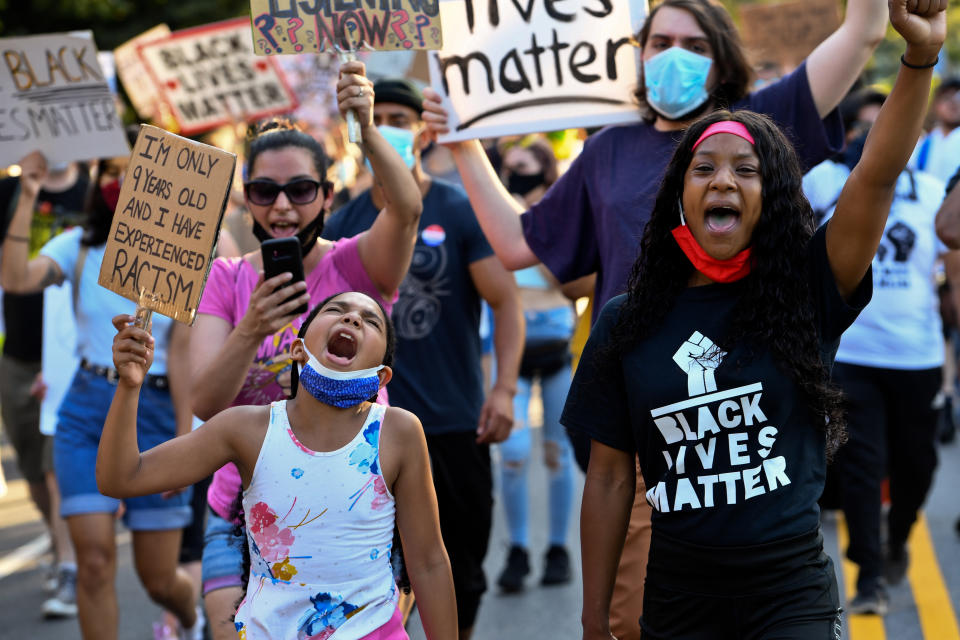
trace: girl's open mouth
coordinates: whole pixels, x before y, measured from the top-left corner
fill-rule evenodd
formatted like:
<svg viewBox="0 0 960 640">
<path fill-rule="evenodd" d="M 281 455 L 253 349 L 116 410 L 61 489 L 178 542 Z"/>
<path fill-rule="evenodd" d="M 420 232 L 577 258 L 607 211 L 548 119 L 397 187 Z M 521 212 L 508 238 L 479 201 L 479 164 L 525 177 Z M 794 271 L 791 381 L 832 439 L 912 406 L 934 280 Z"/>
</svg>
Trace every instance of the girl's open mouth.
<svg viewBox="0 0 960 640">
<path fill-rule="evenodd" d="M 341 366 L 348 366 L 356 356 L 358 347 L 356 341 L 353 336 L 343 331 L 339 331 L 330 338 L 327 344 L 327 354 L 329 359 L 334 363 Z"/>
</svg>

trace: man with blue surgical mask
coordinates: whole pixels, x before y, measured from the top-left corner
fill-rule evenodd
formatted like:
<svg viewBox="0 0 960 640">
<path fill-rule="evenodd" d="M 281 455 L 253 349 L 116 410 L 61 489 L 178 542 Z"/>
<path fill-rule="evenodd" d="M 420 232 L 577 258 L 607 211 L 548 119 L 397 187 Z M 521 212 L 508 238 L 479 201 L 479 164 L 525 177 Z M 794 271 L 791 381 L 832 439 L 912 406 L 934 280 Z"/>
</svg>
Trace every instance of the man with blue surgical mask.
<svg viewBox="0 0 960 640">
<path fill-rule="evenodd" d="M 461 640 L 469 640 L 486 582 L 482 566 L 489 542 L 493 500 L 489 444 L 506 440 L 513 424 L 513 402 L 524 339 L 522 312 L 515 280 L 496 257 L 481 230 L 465 193 L 459 187 L 427 175 L 422 169 L 420 156 L 429 141 L 422 119 L 422 96 L 414 84 L 404 79 L 383 79 L 374 85 L 374 124 L 410 167 L 424 197 L 414 257 L 392 313 L 397 335 L 395 376 L 388 389 L 391 403 L 415 413 L 422 421 L 427 438 L 443 536 L 453 569 Z M 326 222 L 323 237 L 330 240 L 349 237 L 370 228 L 385 203 L 376 179 L 373 187 L 342 207 Z M 489 394 L 484 398 L 479 330 L 481 298 L 493 309 L 497 375 Z"/>
</svg>

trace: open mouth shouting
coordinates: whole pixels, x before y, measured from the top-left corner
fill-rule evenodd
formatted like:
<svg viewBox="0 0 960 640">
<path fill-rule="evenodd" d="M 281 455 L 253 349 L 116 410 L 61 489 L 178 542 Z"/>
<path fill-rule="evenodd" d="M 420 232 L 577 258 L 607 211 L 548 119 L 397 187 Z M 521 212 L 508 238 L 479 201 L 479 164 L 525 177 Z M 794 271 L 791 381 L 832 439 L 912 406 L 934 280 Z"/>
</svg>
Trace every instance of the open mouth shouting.
<svg viewBox="0 0 960 640">
<path fill-rule="evenodd" d="M 291 237 L 296 235 L 298 231 L 298 225 L 296 221 L 284 221 L 276 221 L 269 224 L 270 233 L 275 238 Z"/>
<path fill-rule="evenodd" d="M 741 216 L 739 210 L 731 206 L 714 206 L 707 209 L 704 218 L 704 225 L 707 231 L 714 234 L 728 234 L 736 230 L 740 223 Z"/>
<path fill-rule="evenodd" d="M 358 348 L 357 339 L 353 333 L 341 328 L 337 328 L 328 340 L 326 347 L 327 356 L 331 363 L 341 366 L 348 366 L 357 355 Z"/>
</svg>

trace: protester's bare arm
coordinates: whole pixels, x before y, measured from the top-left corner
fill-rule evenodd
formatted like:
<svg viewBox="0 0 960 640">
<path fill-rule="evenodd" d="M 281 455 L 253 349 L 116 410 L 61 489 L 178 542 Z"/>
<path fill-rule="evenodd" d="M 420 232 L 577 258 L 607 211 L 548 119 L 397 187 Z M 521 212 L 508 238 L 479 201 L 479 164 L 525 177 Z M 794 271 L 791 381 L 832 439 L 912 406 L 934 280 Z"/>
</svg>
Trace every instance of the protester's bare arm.
<svg viewBox="0 0 960 640">
<path fill-rule="evenodd" d="M 495 255 L 470 263 L 469 269 L 472 280 L 477 290 L 490 306 L 494 317 L 493 341 L 497 367 L 497 377 L 483 405 L 478 426 L 478 442 L 485 443 L 501 442 L 508 437 L 513 425 L 513 401 L 517 386 L 518 371 L 524 343 L 524 321 L 519 294 L 513 275 L 505 269 Z"/>
<path fill-rule="evenodd" d="M 19 196 L 3 242 L 0 260 L 0 285 L 5 290 L 12 293 L 30 293 L 42 291 L 46 286 L 63 283 L 64 276 L 58 264 L 50 258 L 42 255 L 29 259 L 29 244 L 31 221 L 37 198 L 47 171 L 47 163 L 41 152 L 32 152 L 19 161 L 21 170 Z"/>
<path fill-rule="evenodd" d="M 119 375 L 117 387 L 101 434 L 96 467 L 96 476 L 99 490 L 106 495 L 120 498 L 143 495 L 188 486 L 209 475 L 228 462 L 235 462 L 243 468 L 250 468 L 250 447 L 242 444 L 256 424 L 254 412 L 263 412 L 263 407 L 240 407 L 212 418 L 202 428 L 166 442 L 143 453 L 139 451 L 136 426 L 140 388 L 153 358 L 153 340 L 149 333 L 131 325 L 133 316 L 121 315 L 112 319 L 118 332 L 114 340 L 114 363 Z"/>
<path fill-rule="evenodd" d="M 457 640 L 458 626 L 453 580 L 449 561 L 443 542 L 440 529 L 437 503 L 425 437 L 419 420 L 412 413 L 389 407 L 384 424 L 385 442 L 394 452 L 388 455 L 399 463 L 399 471 L 392 488 L 396 503 L 396 519 L 402 540 L 405 564 L 415 595 L 426 635 L 429 640 Z"/>
<path fill-rule="evenodd" d="M 247 312 L 236 327 L 216 315 L 199 313 L 191 333 L 192 379 L 197 381 L 191 392 L 193 413 L 203 420 L 207 420 L 230 405 L 239 393 L 251 365 L 263 340 L 291 322 L 296 316 L 295 309 L 309 300 L 304 281 L 277 289 L 292 277 L 288 272 L 258 284 L 252 293 Z M 288 302 L 283 302 L 294 293 L 302 294 Z"/>
<path fill-rule="evenodd" d="M 839 28 L 810 53 L 806 62 L 806 71 L 812 95 L 819 114 L 822 119 L 835 108 L 852 87 L 885 34 L 887 21 L 886 1 L 882 0 L 848 0 L 844 21 Z"/>
<path fill-rule="evenodd" d="M 499 259 L 509 270 L 516 270 L 531 266 L 540 262 L 524 239 L 519 214 L 525 210 L 505 188 L 490 163 L 479 141 L 473 140 L 449 145 L 469 199 L 484 232 Z M 439 135 L 449 132 L 448 116 L 437 93 L 427 87 L 424 91 L 423 118 L 431 135 Z"/>
<path fill-rule="evenodd" d="M 374 177 L 380 188 L 386 205 L 369 230 L 358 239 L 358 252 L 365 269 L 383 296 L 389 299 L 398 288 L 408 269 L 415 245 L 418 222 L 422 209 L 422 195 L 412 173 L 399 155 L 378 131 L 373 122 L 373 83 L 366 77 L 363 63 L 356 61 L 344 64 L 340 70 L 340 78 L 337 86 L 339 107 L 342 114 L 353 110 L 361 127 L 363 150 L 373 169 Z"/>
<path fill-rule="evenodd" d="M 960 188 L 955 187 L 947 194 L 936 215 L 935 225 L 938 237 L 951 249 L 960 249 Z"/>
<path fill-rule="evenodd" d="M 894 194 L 897 181 L 909 158 L 921 130 L 933 68 L 916 69 L 901 65 L 895 84 L 867 138 L 861 160 L 851 173 L 842 191 L 834 214 L 827 224 L 826 247 L 832 271 L 841 295 L 846 298 L 852 294 L 866 272 L 876 252 Z M 946 34 L 946 0 L 890 0 L 890 20 L 907 43 L 904 59 L 911 65 L 931 65 L 935 61 Z"/>
<path fill-rule="evenodd" d="M 591 444 L 589 464 L 584 485 L 580 522 L 583 586 L 583 599 L 582 620 L 584 640 L 610 640 L 609 615 L 611 598 L 619 559 L 623 548 L 636 488 L 636 468 L 634 455 L 605 445 L 594 440 Z"/>
<path fill-rule="evenodd" d="M 943 255 L 944 267 L 947 280 L 949 287 L 949 295 L 955 311 L 960 315 L 960 251 L 950 251 Z"/>
<path fill-rule="evenodd" d="M 569 300 L 576 301 L 583 297 L 587 297 L 593 294 L 596 284 L 596 274 L 594 273 L 560 285 L 562 292 Z"/>
</svg>

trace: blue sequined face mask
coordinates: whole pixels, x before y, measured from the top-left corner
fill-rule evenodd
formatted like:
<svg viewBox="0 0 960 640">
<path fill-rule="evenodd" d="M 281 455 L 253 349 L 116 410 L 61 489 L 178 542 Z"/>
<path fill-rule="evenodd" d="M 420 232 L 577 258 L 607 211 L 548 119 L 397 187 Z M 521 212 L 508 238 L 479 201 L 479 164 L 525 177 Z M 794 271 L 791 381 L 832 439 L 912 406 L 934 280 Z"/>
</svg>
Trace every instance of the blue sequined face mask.
<svg viewBox="0 0 960 640">
<path fill-rule="evenodd" d="M 344 372 L 332 370 L 322 365 L 303 343 L 303 347 L 308 356 L 307 364 L 299 368 L 299 382 L 314 398 L 323 403 L 340 408 L 348 408 L 353 407 L 371 398 L 380 390 L 380 379 L 377 374 L 385 365 L 362 370 Z"/>
</svg>

